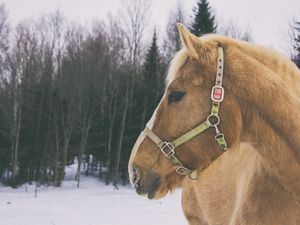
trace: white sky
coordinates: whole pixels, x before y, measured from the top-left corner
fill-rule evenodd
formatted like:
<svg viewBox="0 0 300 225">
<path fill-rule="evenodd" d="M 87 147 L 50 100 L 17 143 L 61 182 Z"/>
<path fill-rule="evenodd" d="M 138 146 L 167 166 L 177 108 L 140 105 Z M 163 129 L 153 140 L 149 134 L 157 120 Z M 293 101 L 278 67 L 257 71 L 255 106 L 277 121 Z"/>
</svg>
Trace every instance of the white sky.
<svg viewBox="0 0 300 225">
<path fill-rule="evenodd" d="M 286 54 L 290 51 L 290 46 L 288 42 L 288 23 L 294 18 L 300 18 L 300 0 L 212 0 L 209 1 L 217 16 L 217 19 L 222 21 L 233 20 L 237 22 L 240 26 L 250 26 L 255 42 L 272 47 Z M 121 5 L 121 0 L 2 0 L 9 12 L 10 20 L 15 23 L 23 18 L 32 17 L 36 17 L 43 13 L 51 12 L 57 9 L 59 9 L 69 17 L 83 22 L 90 21 L 94 18 L 106 18 L 108 13 L 116 14 Z M 177 0 L 152 0 L 152 19 L 149 28 L 157 27 L 160 32 L 163 32 L 168 16 L 170 10 L 175 7 Z M 185 7 L 187 14 L 191 16 L 191 9 L 195 6 L 196 0 L 181 0 Z"/>
</svg>

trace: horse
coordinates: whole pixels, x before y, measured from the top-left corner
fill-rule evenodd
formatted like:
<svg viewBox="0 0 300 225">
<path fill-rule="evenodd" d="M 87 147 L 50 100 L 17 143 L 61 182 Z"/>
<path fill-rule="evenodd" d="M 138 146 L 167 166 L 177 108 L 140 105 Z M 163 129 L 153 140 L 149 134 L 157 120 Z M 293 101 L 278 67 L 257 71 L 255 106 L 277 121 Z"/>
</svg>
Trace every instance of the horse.
<svg viewBox="0 0 300 225">
<path fill-rule="evenodd" d="M 275 51 L 258 45 L 235 40 L 219 35 L 209 35 L 199 38 L 190 33 L 182 24 L 177 24 L 183 46 L 173 59 L 168 72 L 165 93 L 144 130 L 138 138 L 133 148 L 128 165 L 130 181 L 136 192 L 151 199 L 162 198 L 177 187 L 182 187 L 182 205 L 183 211 L 190 225 L 280 225 L 284 224 L 295 225 L 300 223 L 300 107 L 299 96 L 300 72 L 292 62 Z"/>
</svg>

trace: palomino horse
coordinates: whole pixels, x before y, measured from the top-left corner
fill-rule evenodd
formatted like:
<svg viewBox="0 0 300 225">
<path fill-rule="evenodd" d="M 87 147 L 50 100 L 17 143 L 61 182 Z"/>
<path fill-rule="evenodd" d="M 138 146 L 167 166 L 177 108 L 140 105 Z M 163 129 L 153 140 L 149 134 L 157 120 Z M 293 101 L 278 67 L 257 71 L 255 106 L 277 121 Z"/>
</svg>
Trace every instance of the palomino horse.
<svg viewBox="0 0 300 225">
<path fill-rule="evenodd" d="M 184 213 L 190 225 L 300 225 L 300 105 L 297 87 L 300 83 L 300 72 L 288 59 L 269 49 L 216 35 L 197 38 L 179 24 L 178 27 L 184 47 L 175 57 L 170 66 L 165 94 L 150 120 L 136 142 L 129 161 L 129 170 L 130 180 L 137 193 L 152 199 L 162 198 L 176 187 L 182 186 L 182 202 Z"/>
</svg>

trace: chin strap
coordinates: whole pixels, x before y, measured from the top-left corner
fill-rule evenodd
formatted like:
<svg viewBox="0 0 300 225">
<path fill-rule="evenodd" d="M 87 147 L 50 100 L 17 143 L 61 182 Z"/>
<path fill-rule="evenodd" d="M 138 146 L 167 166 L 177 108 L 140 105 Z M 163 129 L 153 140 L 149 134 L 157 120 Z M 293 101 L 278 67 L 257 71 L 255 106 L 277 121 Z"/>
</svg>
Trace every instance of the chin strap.
<svg viewBox="0 0 300 225">
<path fill-rule="evenodd" d="M 205 121 L 191 130 L 182 135 L 173 141 L 169 142 L 163 141 L 151 130 L 147 126 L 143 131 L 145 135 L 149 137 L 160 149 L 164 156 L 168 158 L 176 167 L 176 172 L 180 175 L 185 175 L 190 174 L 193 172 L 186 167 L 181 162 L 175 155 L 175 149 L 179 146 L 183 144 L 196 136 L 200 134 L 209 128 L 213 127 L 215 130 L 215 139 L 220 147 L 225 151 L 228 149 L 224 134 L 220 132 L 218 126 L 220 122 L 219 112 L 220 104 L 224 98 L 224 90 L 222 86 L 223 77 L 224 57 L 222 46 L 218 48 L 218 55 L 217 72 L 215 86 L 212 87 L 211 94 L 212 105 L 210 114 Z"/>
</svg>

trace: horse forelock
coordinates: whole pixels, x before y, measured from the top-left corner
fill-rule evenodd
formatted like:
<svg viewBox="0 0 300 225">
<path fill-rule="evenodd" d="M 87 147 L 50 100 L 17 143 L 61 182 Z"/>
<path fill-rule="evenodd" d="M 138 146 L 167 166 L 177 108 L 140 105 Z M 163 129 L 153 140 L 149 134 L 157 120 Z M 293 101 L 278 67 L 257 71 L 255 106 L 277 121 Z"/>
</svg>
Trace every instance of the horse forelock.
<svg viewBox="0 0 300 225">
<path fill-rule="evenodd" d="M 185 63 L 188 58 L 188 53 L 187 49 L 184 48 L 182 49 L 176 53 L 169 66 L 168 72 L 166 78 L 166 85 L 168 86 L 175 78 L 177 73 L 181 66 Z"/>
<path fill-rule="evenodd" d="M 218 37 L 223 37 L 221 36 L 208 34 L 210 35 L 205 35 L 201 37 L 202 43 L 203 45 L 198 46 L 197 51 L 199 55 L 199 59 L 200 57 L 203 62 L 210 62 L 215 56 L 216 55 L 211 53 L 217 53 L 216 48 L 218 45 Z M 179 70 L 185 63 L 188 59 L 190 57 L 194 57 L 191 55 L 186 47 L 184 47 L 184 48 L 177 52 L 171 62 L 169 66 L 168 72 L 166 78 L 166 83 L 167 87 L 172 81 L 174 81 Z"/>
</svg>

